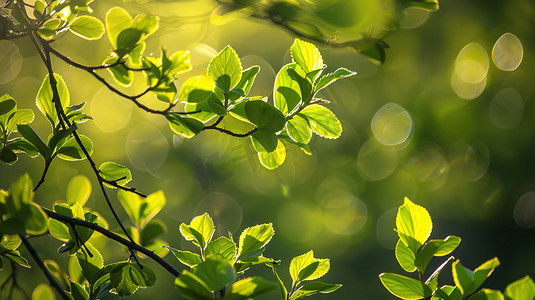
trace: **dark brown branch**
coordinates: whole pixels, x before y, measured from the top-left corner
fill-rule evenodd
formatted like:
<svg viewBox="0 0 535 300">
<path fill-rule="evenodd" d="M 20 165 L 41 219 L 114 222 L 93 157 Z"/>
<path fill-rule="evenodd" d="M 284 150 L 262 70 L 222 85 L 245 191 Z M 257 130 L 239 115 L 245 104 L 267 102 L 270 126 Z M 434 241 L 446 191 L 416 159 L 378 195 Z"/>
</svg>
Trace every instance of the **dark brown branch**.
<svg viewBox="0 0 535 300">
<path fill-rule="evenodd" d="M 241 133 L 235 133 L 226 129 L 218 127 L 206 126 L 208 127 L 205 127 L 201 130 L 216 130 L 223 133 L 227 134 L 231 136 L 238 137 L 246 137 L 251 135 L 257 131 L 258 129 L 259 128 L 255 128 L 251 130 L 248 132 L 240 134 Z"/>
<path fill-rule="evenodd" d="M 138 99 L 146 94 L 151 91 L 154 87 L 149 87 L 140 93 L 136 95 L 128 95 L 119 90 L 106 81 L 103 77 L 96 73 L 94 67 L 88 67 L 74 61 L 68 57 L 64 55 L 52 47 L 47 43 L 42 44 L 46 49 L 48 51 L 66 63 L 74 67 L 84 70 L 92 75 L 96 79 L 104 85 L 111 91 L 121 97 L 129 100 L 145 111 L 150 113 L 164 115 L 168 114 L 170 110 L 176 106 L 176 102 L 170 103 L 166 109 L 160 110 L 153 109 L 141 103 Z"/>
<path fill-rule="evenodd" d="M 56 213 L 48 209 L 43 208 L 44 212 L 51 218 L 62 222 L 67 224 L 85 227 L 91 229 L 100 233 L 108 238 L 113 240 L 125 246 L 129 249 L 134 250 L 143 254 L 149 257 L 159 264 L 174 276 L 180 276 L 181 273 L 168 263 L 164 259 L 160 257 L 152 251 L 134 242 L 128 240 L 104 228 L 99 226 L 95 223 L 91 223 L 80 219 L 73 218 Z"/>
<path fill-rule="evenodd" d="M 46 267 L 41 259 L 38 255 L 36 251 L 30 243 L 24 236 L 20 235 L 22 242 L 28 250 L 35 261 L 41 269 L 48 280 L 51 286 L 56 289 L 58 293 L 63 299 L 68 300 L 70 299 L 66 293 Z"/>
</svg>

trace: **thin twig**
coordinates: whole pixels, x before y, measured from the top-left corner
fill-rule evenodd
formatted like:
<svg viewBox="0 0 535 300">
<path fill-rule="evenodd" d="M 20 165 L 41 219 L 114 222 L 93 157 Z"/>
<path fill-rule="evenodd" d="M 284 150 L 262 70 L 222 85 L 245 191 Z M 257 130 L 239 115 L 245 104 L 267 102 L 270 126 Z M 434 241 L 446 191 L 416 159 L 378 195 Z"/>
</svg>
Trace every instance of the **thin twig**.
<svg viewBox="0 0 535 300">
<path fill-rule="evenodd" d="M 44 183 L 45 179 L 46 176 L 50 165 L 52 161 L 52 159 L 48 160 L 45 160 L 45 166 L 40 179 L 36 185 L 33 189 L 34 192 L 38 190 L 40 186 Z"/>
<path fill-rule="evenodd" d="M 22 242 L 28 250 L 35 261 L 41 269 L 48 280 L 51 286 L 56 289 L 56 290 L 61 297 L 66 300 L 70 300 L 70 299 L 66 293 L 46 267 L 41 259 L 38 255 L 36 251 L 27 239 L 22 235 L 20 235 Z"/>
<path fill-rule="evenodd" d="M 128 240 L 102 227 L 95 223 L 88 222 L 83 220 L 70 217 L 56 213 L 46 208 L 42 208 L 47 215 L 51 218 L 60 221 L 64 223 L 88 228 L 98 232 L 107 237 L 125 246 L 130 249 L 137 251 L 149 257 L 159 264 L 174 276 L 179 276 L 181 273 L 154 252 L 134 242 Z"/>
</svg>

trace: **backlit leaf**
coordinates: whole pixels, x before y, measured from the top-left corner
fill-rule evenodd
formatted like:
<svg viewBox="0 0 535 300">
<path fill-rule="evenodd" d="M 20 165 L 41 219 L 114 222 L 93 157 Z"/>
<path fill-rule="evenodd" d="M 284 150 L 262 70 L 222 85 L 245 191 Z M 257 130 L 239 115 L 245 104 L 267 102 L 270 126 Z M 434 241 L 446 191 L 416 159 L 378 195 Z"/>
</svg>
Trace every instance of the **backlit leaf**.
<svg viewBox="0 0 535 300">
<path fill-rule="evenodd" d="M 305 117 L 306 117 L 313 132 L 322 137 L 330 139 L 335 139 L 341 136 L 342 131 L 342 127 L 340 122 L 335 115 L 328 109 L 322 106 L 317 104 L 313 104 L 303 109 L 300 114 Z"/>
<path fill-rule="evenodd" d="M 271 223 L 267 224 L 264 224 L 251 227 L 245 229 L 240 236 L 239 243 L 238 258 L 242 258 L 250 256 L 255 256 L 254 254 L 268 243 L 274 235 L 274 231 L 273 227 Z"/>
<path fill-rule="evenodd" d="M 396 227 L 400 240 L 414 252 L 412 253 L 417 253 L 418 249 L 425 243 L 431 232 L 432 228 L 432 223 L 431 218 L 426 209 L 421 206 L 415 204 L 405 197 L 403 205 L 399 207 L 396 219 Z"/>
<path fill-rule="evenodd" d="M 379 276 L 382 283 L 389 292 L 398 297 L 402 299 L 412 300 L 413 299 L 421 299 L 430 296 L 432 292 L 430 288 L 423 283 L 415 279 L 400 275 L 391 273 L 383 273 L 379 275 Z"/>
<path fill-rule="evenodd" d="M 240 60 L 238 56 L 232 47 L 226 46 L 223 50 L 218 53 L 211 61 L 208 67 L 207 74 L 210 78 L 212 78 L 218 87 L 226 94 L 239 83 L 242 75 L 242 68 Z"/>
<path fill-rule="evenodd" d="M 100 20 L 94 17 L 85 15 L 84 16 L 80 16 L 74 19 L 72 23 L 70 24 L 69 29 L 75 34 L 85 39 L 90 40 L 94 40 L 98 39 L 105 33 L 104 26 Z"/>
</svg>

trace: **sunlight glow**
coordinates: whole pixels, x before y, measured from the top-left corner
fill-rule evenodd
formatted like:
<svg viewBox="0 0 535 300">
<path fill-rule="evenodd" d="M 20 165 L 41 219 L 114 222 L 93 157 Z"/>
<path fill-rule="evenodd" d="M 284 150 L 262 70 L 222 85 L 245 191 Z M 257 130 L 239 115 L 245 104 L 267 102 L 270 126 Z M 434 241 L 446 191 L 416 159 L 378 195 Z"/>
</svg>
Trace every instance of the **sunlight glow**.
<svg viewBox="0 0 535 300">
<path fill-rule="evenodd" d="M 473 84 L 478 83 L 482 81 L 486 78 L 489 68 L 489 60 L 488 55 L 486 51 L 480 44 L 476 43 L 470 43 L 463 48 L 459 53 L 456 59 L 455 64 L 455 71 L 461 80 L 467 83 Z"/>
<path fill-rule="evenodd" d="M 4 40 L 0 40 L 0 84 L 4 84 L 9 82 L 15 78 L 19 73 L 21 69 L 22 63 L 22 56 L 17 45 L 10 41 Z"/>
<path fill-rule="evenodd" d="M 374 116 L 371 125 L 372 131 L 374 135 L 382 144 L 390 146 L 401 144 L 407 140 L 412 130 L 412 119 L 409 113 L 400 105 L 393 103 L 388 103 L 379 109 Z"/>
<path fill-rule="evenodd" d="M 496 66 L 502 70 L 507 71 L 512 71 L 516 70 L 522 61 L 524 52 L 523 47 L 521 42 L 514 34 L 510 33 L 505 33 L 497 40 L 493 48 L 492 53 L 492 58 Z"/>
<path fill-rule="evenodd" d="M 392 174 L 396 168 L 398 163 L 398 157 L 397 152 L 393 147 L 380 144 L 377 140 L 371 139 L 361 146 L 361 147 L 357 157 L 357 164 L 360 172 L 365 178 L 371 181 L 377 181 L 385 178 Z"/>
</svg>

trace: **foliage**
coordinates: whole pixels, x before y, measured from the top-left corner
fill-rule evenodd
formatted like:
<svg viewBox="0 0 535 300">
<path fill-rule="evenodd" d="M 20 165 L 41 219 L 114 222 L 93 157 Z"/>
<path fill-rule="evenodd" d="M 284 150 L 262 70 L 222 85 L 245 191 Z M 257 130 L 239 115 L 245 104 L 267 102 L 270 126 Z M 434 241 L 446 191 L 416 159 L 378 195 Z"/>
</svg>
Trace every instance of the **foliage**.
<svg viewBox="0 0 535 300">
<path fill-rule="evenodd" d="M 417 271 L 419 280 L 406 276 L 393 273 L 383 273 L 379 275 L 381 282 L 390 293 L 401 299 L 434 299 L 439 300 L 474 299 L 508 299 L 512 300 L 535 299 L 535 283 L 528 275 L 508 285 L 503 294 L 500 290 L 480 289 L 483 283 L 500 264 L 499 260 L 495 257 L 483 263 L 473 271 L 463 266 L 458 259 L 452 263 L 452 275 L 455 286 L 445 285 L 440 287 L 438 279 L 441 272 L 455 257 L 451 256 L 447 259 L 425 279 L 426 268 L 433 257 L 439 257 L 448 255 L 455 250 L 462 240 L 456 236 L 449 236 L 444 239 L 428 240 L 432 227 L 432 220 L 426 209 L 405 198 L 403 205 L 399 207 L 396 219 L 396 226 L 399 239 L 396 245 L 395 254 L 397 261 L 406 272 L 411 273 Z"/>
</svg>

